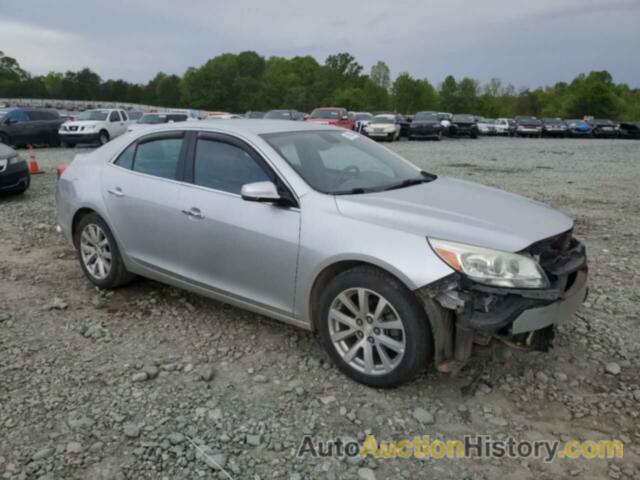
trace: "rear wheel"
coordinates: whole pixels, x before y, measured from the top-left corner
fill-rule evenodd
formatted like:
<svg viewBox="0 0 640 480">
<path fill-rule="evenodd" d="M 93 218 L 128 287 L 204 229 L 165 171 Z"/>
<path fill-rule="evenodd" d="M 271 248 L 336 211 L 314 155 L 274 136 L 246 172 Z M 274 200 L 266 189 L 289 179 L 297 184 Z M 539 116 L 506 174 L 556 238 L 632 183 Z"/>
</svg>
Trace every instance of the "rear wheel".
<svg viewBox="0 0 640 480">
<path fill-rule="evenodd" d="M 431 333 L 424 309 L 412 293 L 396 279 L 373 267 L 358 267 L 342 273 L 331 281 L 321 296 L 318 326 L 321 341 L 329 355 L 340 370 L 356 381 L 372 387 L 383 388 L 394 387 L 411 380 L 424 368 L 433 351 Z"/>
<path fill-rule="evenodd" d="M 78 250 L 78 256 L 83 270 L 88 279 L 95 285 L 101 288 L 114 288 L 126 284 L 135 277 L 127 271 L 120 255 L 119 249 L 109 228 L 99 215 L 92 213 L 81 218 L 75 230 L 74 242 Z"/>
</svg>

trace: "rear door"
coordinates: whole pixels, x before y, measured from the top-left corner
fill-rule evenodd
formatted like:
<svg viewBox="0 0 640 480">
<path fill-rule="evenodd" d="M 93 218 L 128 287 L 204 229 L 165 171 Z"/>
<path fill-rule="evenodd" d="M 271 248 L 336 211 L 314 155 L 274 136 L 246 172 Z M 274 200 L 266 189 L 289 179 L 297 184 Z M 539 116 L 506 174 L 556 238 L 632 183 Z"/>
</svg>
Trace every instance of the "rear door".
<svg viewBox="0 0 640 480">
<path fill-rule="evenodd" d="M 102 185 L 102 194 L 107 207 L 112 226 L 120 244 L 128 257 L 140 265 L 164 273 L 170 272 L 179 273 L 181 269 L 180 252 L 184 229 L 186 225 L 186 215 L 181 212 L 179 200 L 186 145 L 184 131 L 175 131 L 145 136 L 125 149 L 114 162 L 110 164 L 103 170 Z"/>
<path fill-rule="evenodd" d="M 285 207 L 243 200 L 240 194 L 243 185 L 254 182 L 271 181 L 286 188 L 260 155 L 244 142 L 231 136 L 211 133 L 199 133 L 193 160 L 187 164 L 181 208 L 192 213 L 183 232 L 184 242 L 184 259 L 189 278 L 214 290 L 237 299 L 247 299 L 272 312 L 290 315 L 293 309 L 295 278 L 299 241 L 300 210 L 296 207 Z"/>
</svg>

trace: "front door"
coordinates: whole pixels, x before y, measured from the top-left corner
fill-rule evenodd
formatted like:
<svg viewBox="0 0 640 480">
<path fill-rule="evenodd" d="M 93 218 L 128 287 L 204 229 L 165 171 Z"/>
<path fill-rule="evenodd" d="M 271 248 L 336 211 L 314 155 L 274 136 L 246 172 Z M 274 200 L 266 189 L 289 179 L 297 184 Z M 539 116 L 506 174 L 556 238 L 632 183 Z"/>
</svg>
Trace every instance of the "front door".
<svg viewBox="0 0 640 480">
<path fill-rule="evenodd" d="M 240 196 L 242 185 L 262 181 L 276 181 L 275 175 L 260 156 L 246 144 L 230 136 L 201 133 L 197 141 L 193 163 L 187 163 L 187 176 L 181 201 L 181 208 L 190 212 L 188 226 L 184 231 L 184 260 L 191 279 L 214 290 L 240 300 L 246 299 L 273 312 L 289 315 L 293 312 L 294 291 L 299 241 L 300 210 L 296 208 L 288 208 L 265 203 L 245 201 Z"/>
</svg>

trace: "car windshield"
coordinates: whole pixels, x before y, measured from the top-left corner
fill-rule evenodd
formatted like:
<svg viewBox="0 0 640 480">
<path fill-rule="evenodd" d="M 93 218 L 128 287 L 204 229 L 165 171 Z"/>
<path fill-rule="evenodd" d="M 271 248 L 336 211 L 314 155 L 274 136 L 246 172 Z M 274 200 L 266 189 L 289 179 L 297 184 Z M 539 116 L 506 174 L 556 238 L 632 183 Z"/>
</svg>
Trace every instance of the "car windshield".
<svg viewBox="0 0 640 480">
<path fill-rule="evenodd" d="M 599 119 L 598 119 L 593 122 L 596 125 L 610 126 L 614 124 L 613 123 L 611 120 Z"/>
<path fill-rule="evenodd" d="M 372 124 L 394 124 L 395 122 L 394 118 L 393 117 L 385 116 L 375 116 L 371 121 Z"/>
<path fill-rule="evenodd" d="M 373 115 L 369 113 L 359 113 L 355 115 L 355 118 L 358 120 L 369 120 L 373 118 Z"/>
<path fill-rule="evenodd" d="M 559 118 L 546 118 L 542 120 L 544 121 L 542 122 L 549 124 L 560 124 L 564 122 Z"/>
<path fill-rule="evenodd" d="M 264 117 L 266 119 L 291 119 L 291 115 L 289 111 L 287 110 L 274 110 L 267 112 Z"/>
<path fill-rule="evenodd" d="M 142 124 L 156 124 L 167 123 L 168 120 L 166 114 L 144 114 L 138 121 L 137 123 Z"/>
<path fill-rule="evenodd" d="M 452 117 L 452 121 L 455 122 L 470 123 L 474 123 L 475 121 L 474 117 L 470 115 L 455 115 Z"/>
<path fill-rule="evenodd" d="M 333 119 L 338 118 L 340 112 L 337 110 L 315 110 L 311 113 L 310 118 L 315 119 L 315 118 L 322 119 Z"/>
<path fill-rule="evenodd" d="M 521 119 L 518 119 L 517 122 L 522 125 L 531 126 L 537 126 L 541 125 L 542 122 L 540 120 L 533 118 L 525 118 Z"/>
<path fill-rule="evenodd" d="M 77 120 L 83 120 L 104 121 L 107 119 L 108 113 L 107 111 L 97 110 L 90 110 L 82 112 L 78 115 Z"/>
<path fill-rule="evenodd" d="M 407 161 L 372 141 L 353 132 L 332 130 L 333 131 L 302 131 L 267 134 L 261 135 L 313 189 L 329 194 L 358 194 L 404 187 L 433 180 L 434 176 L 422 172 Z"/>
<path fill-rule="evenodd" d="M 440 119 L 438 114 L 431 112 L 418 112 L 414 117 L 414 121 L 418 120 L 423 121 L 427 120 L 438 121 Z"/>
</svg>

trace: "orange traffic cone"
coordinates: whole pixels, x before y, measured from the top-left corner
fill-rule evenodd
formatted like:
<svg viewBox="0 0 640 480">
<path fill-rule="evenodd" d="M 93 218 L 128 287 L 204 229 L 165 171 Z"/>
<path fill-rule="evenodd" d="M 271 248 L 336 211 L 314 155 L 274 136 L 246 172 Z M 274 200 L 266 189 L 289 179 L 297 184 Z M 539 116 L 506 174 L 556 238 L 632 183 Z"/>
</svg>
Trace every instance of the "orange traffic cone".
<svg viewBox="0 0 640 480">
<path fill-rule="evenodd" d="M 44 172 L 40 170 L 34 154 L 32 145 L 28 145 L 29 149 L 29 173 L 32 174 L 40 174 L 44 173 Z"/>
</svg>

